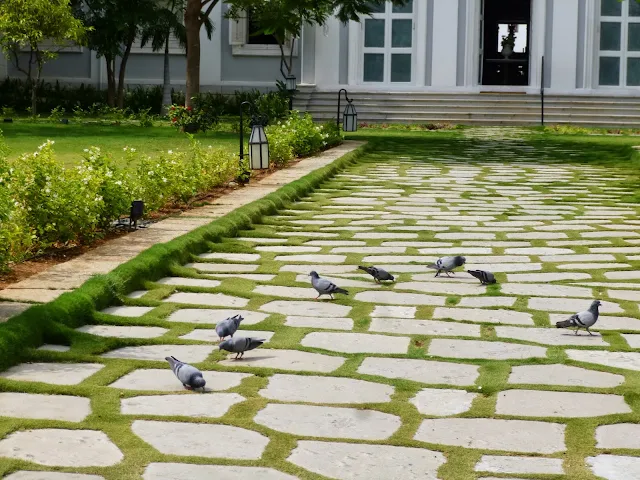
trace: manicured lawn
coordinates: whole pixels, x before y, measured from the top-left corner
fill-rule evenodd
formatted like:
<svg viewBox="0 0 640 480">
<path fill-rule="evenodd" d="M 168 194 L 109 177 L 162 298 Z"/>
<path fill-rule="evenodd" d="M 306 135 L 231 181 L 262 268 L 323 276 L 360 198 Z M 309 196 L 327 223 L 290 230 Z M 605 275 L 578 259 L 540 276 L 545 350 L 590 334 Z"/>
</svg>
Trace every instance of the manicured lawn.
<svg viewBox="0 0 640 480">
<path fill-rule="evenodd" d="M 72 124 L 68 125 L 18 122 L 0 125 L 4 139 L 10 150 L 10 159 L 18 158 L 21 154 L 33 152 L 48 139 L 55 140 L 55 151 L 59 159 L 67 165 L 73 165 L 82 158 L 83 150 L 92 146 L 97 146 L 113 155 L 116 160 L 124 159 L 123 147 L 132 147 L 142 153 L 151 155 L 163 151 L 172 150 L 176 151 L 186 149 L 190 143 L 187 135 L 168 125 L 163 125 L 146 128 L 135 125 L 107 126 Z M 238 149 L 239 136 L 230 129 L 196 134 L 195 138 L 205 145 L 224 146 L 234 151 Z"/>
</svg>

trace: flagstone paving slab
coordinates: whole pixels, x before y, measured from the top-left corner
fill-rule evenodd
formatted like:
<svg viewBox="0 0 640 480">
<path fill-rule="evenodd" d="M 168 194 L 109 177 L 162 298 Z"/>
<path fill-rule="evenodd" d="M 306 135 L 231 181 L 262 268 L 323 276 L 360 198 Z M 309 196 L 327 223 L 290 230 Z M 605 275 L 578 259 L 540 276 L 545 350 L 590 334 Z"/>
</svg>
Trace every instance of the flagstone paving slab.
<svg viewBox="0 0 640 480">
<path fill-rule="evenodd" d="M 5 477 L 5 480 L 104 480 L 104 477 L 96 475 L 83 474 L 37 471 L 17 471 Z"/>
<path fill-rule="evenodd" d="M 572 331 L 547 328 L 534 328 L 502 327 L 495 327 L 497 338 L 514 339 L 547 345 L 559 345 L 608 347 L 608 343 L 599 335 L 575 335 Z"/>
<path fill-rule="evenodd" d="M 275 261 L 284 262 L 291 262 L 314 263 L 325 264 L 323 263 L 334 264 L 339 264 L 344 263 L 346 259 L 345 255 L 328 255 L 315 254 L 317 255 L 309 254 L 302 254 L 298 255 L 283 255 L 275 257 Z"/>
<path fill-rule="evenodd" d="M 502 263 L 504 264 L 496 263 L 491 264 L 489 263 L 473 263 L 469 262 L 466 266 L 467 269 L 472 270 L 481 270 L 490 271 L 494 273 L 511 272 L 526 272 L 542 270 L 542 265 L 539 263 Z"/>
<path fill-rule="evenodd" d="M 238 273 L 236 274 L 211 274 L 207 276 L 210 277 L 222 279 L 229 278 L 238 278 L 250 280 L 260 282 L 270 282 L 277 276 L 272 274 L 246 274 Z"/>
<path fill-rule="evenodd" d="M 349 313 L 352 307 L 336 304 L 329 301 L 292 301 L 276 300 L 260 306 L 260 310 L 267 312 L 288 315 L 299 315 L 303 314 L 307 316 L 330 317 L 346 317 Z"/>
<path fill-rule="evenodd" d="M 121 462 L 124 457 L 121 451 L 111 441 L 104 432 L 91 430 L 39 429 L 13 432 L 0 441 L 0 457 L 17 459 L 34 462 L 41 465 L 67 467 L 105 467 L 115 465 Z"/>
<path fill-rule="evenodd" d="M 77 363 L 23 363 L 12 367 L 0 373 L 0 377 L 11 380 L 31 382 L 39 382 L 57 385 L 75 385 L 80 383 L 105 367 L 101 364 Z"/>
<path fill-rule="evenodd" d="M 437 470 L 447 461 L 442 453 L 420 448 L 414 448 L 393 446 L 309 441 L 298 441 L 296 447 L 291 453 L 287 461 L 315 473 L 331 478 L 343 480 L 387 480 L 391 478 L 401 478 L 405 480 L 438 480 Z"/>
<path fill-rule="evenodd" d="M 178 309 L 166 319 L 171 322 L 179 322 L 199 324 L 215 324 L 235 315 L 241 315 L 244 319 L 241 325 L 251 325 L 259 323 L 269 317 L 269 314 L 261 313 L 248 310 L 214 309 Z"/>
<path fill-rule="evenodd" d="M 268 385 L 258 393 L 264 398 L 286 402 L 295 402 L 339 404 L 384 403 L 389 402 L 394 392 L 394 388 L 390 386 L 367 381 L 346 378 L 292 375 L 277 374 L 270 377 Z"/>
<path fill-rule="evenodd" d="M 152 307 L 126 306 L 117 306 L 106 308 L 100 312 L 103 313 L 116 316 L 129 317 L 139 317 L 149 312 L 155 308 Z"/>
<path fill-rule="evenodd" d="M 376 317 L 372 319 L 369 330 L 373 332 L 402 334 L 406 335 L 408 334 L 436 336 L 459 336 L 480 337 L 480 326 L 476 325 L 470 325 L 453 322 L 447 322 L 424 320 L 389 318 Z"/>
<path fill-rule="evenodd" d="M 507 274 L 507 282 L 529 282 L 533 283 L 538 282 L 549 282 L 569 280 L 586 280 L 592 278 L 591 274 L 579 272 L 561 272 L 555 273 L 552 272 L 548 273 L 538 273 L 516 274 Z"/>
<path fill-rule="evenodd" d="M 349 318 L 328 318 L 299 316 L 287 316 L 285 323 L 286 326 L 304 328 L 324 329 L 335 330 L 353 330 L 353 320 Z"/>
<path fill-rule="evenodd" d="M 532 390 L 509 390 L 498 393 L 496 408 L 496 414 L 524 417 L 551 417 L 574 418 L 595 417 L 607 415 L 629 413 L 633 412 L 621 396 L 591 393 L 563 392 Z"/>
<path fill-rule="evenodd" d="M 218 363 L 223 366 L 240 367 L 271 368 L 275 369 L 293 371 L 315 372 L 326 373 L 332 372 L 342 366 L 346 359 L 342 357 L 306 352 L 295 350 L 273 349 L 260 348 L 259 350 L 250 352 L 240 359 L 232 360 L 233 356 L 229 354 L 229 358 Z"/>
<path fill-rule="evenodd" d="M 253 272 L 258 269 L 259 265 L 249 264 L 235 264 L 213 263 L 190 263 L 183 265 L 187 268 L 193 268 L 201 272 L 216 273 L 242 273 Z"/>
<path fill-rule="evenodd" d="M 219 343 L 219 337 L 215 329 L 196 329 L 187 334 L 178 337 L 185 340 L 190 340 L 212 342 Z M 269 331 L 250 330 L 240 329 L 235 332 L 234 337 L 258 337 L 262 339 L 267 343 L 273 336 L 275 332 Z"/>
<path fill-rule="evenodd" d="M 468 386 L 474 384 L 479 375 L 479 366 L 473 365 L 416 359 L 384 358 L 367 357 L 358 368 L 358 373 L 396 379 L 401 378 L 427 384 L 439 385 Z"/>
<path fill-rule="evenodd" d="M 513 359 L 542 358 L 546 358 L 546 348 L 536 346 L 506 343 L 504 342 L 494 342 L 471 340 L 441 339 L 436 338 L 431 341 L 428 350 L 428 354 L 433 356 L 466 359 L 485 359 L 502 360 Z"/>
<path fill-rule="evenodd" d="M 59 352 L 65 352 L 70 351 L 70 347 L 65 345 L 44 344 L 38 348 L 37 350 L 41 350 Z"/>
<path fill-rule="evenodd" d="M 458 321 L 464 321 L 484 323 L 514 324 L 515 325 L 533 325 L 534 323 L 531 314 L 509 310 L 495 310 L 483 309 L 442 307 L 438 307 L 434 310 L 433 319 L 450 319 Z"/>
<path fill-rule="evenodd" d="M 528 283 L 524 284 L 512 283 L 506 283 L 501 286 L 501 293 L 510 295 L 527 296 L 538 296 L 573 297 L 582 297 L 591 298 L 593 294 L 592 290 L 588 288 L 551 284 L 540 284 Z"/>
<path fill-rule="evenodd" d="M 454 283 L 444 284 L 446 283 L 426 282 L 403 282 L 399 283 L 396 283 L 394 287 L 397 290 L 411 290 L 423 292 L 439 294 L 462 295 L 481 295 L 486 293 L 486 287 L 480 286 L 479 282 L 476 284 Z"/>
<path fill-rule="evenodd" d="M 162 395 L 131 397 L 121 400 L 121 414 L 126 415 L 137 415 L 176 416 L 214 418 L 222 417 L 234 405 L 245 401 L 244 397 L 235 393 L 211 393 L 204 395 L 195 393 L 188 395 Z"/>
<path fill-rule="evenodd" d="M 358 333 L 313 332 L 308 334 L 302 339 L 301 344 L 303 346 L 318 348 L 337 352 L 350 353 L 406 354 L 411 338 L 380 335 L 374 335 Z"/>
<path fill-rule="evenodd" d="M 151 463 L 146 468 L 142 477 L 145 480 L 208 480 L 212 479 L 229 480 L 297 480 L 298 477 L 295 477 L 270 468 L 223 465 L 201 465 L 178 463 Z"/>
<path fill-rule="evenodd" d="M 608 449 L 640 449 L 640 425 L 633 423 L 616 423 L 618 424 L 603 425 L 596 428 L 596 447 Z"/>
<path fill-rule="evenodd" d="M 384 305 L 380 306 L 376 305 L 372 313 L 371 312 L 371 317 L 398 318 L 415 318 L 416 313 L 417 311 L 417 307 L 391 306 Z"/>
<path fill-rule="evenodd" d="M 77 331 L 97 336 L 123 338 L 156 338 L 165 334 L 169 330 L 164 328 L 158 327 L 128 326 L 98 325 L 86 325 L 76 329 Z"/>
<path fill-rule="evenodd" d="M 162 301 L 164 302 L 212 306 L 229 307 L 244 307 L 248 304 L 249 300 L 244 298 L 236 297 L 219 293 L 214 294 L 208 293 L 189 293 L 181 292 L 179 293 L 174 293 Z"/>
<path fill-rule="evenodd" d="M 147 345 L 141 346 L 122 347 L 101 355 L 104 358 L 114 358 L 155 361 L 164 361 L 167 356 L 174 356 L 182 361 L 190 363 L 195 363 L 204 361 L 213 352 L 213 346 L 197 345 Z"/>
<path fill-rule="evenodd" d="M 475 466 L 475 471 L 480 472 L 487 472 L 505 474 L 563 474 L 562 459 L 513 456 L 501 456 L 483 455 L 480 460 Z"/>
<path fill-rule="evenodd" d="M 589 457 L 585 460 L 595 475 L 607 480 L 627 480 L 631 478 L 640 478 L 640 457 L 634 457 L 602 454 L 594 457 Z"/>
<path fill-rule="evenodd" d="M 470 418 L 458 418 L 448 419 L 424 419 L 413 439 L 428 443 L 449 445 L 475 449 L 548 454 L 565 451 L 565 425 L 554 423 L 535 421 Z"/>
<path fill-rule="evenodd" d="M 470 409 L 473 401 L 478 395 L 474 393 L 469 393 L 465 390 L 445 389 L 433 389 L 427 388 L 420 391 L 410 400 L 416 407 L 421 414 L 431 416 L 451 416 L 466 412 Z"/>
<path fill-rule="evenodd" d="M 173 392 L 181 392 L 186 391 L 184 387 L 169 368 L 165 369 L 137 369 L 123 376 L 109 385 L 109 387 L 127 390 L 152 391 Z M 202 370 L 203 376 L 206 382 L 205 391 L 218 391 L 227 390 L 239 386 L 243 379 L 253 376 L 247 373 L 228 372 L 210 371 Z"/>
<path fill-rule="evenodd" d="M 208 288 L 215 288 L 221 285 L 221 282 L 217 280 L 200 279 L 196 278 L 178 277 L 167 277 L 156 281 L 156 283 L 167 285 Z"/>
<path fill-rule="evenodd" d="M 382 304 L 399 305 L 431 305 L 440 306 L 445 304 L 446 297 L 420 294 L 394 292 L 386 291 L 366 291 L 357 293 L 354 297 L 355 300 L 363 302 Z"/>
<path fill-rule="evenodd" d="M 550 311 L 570 312 L 574 313 L 584 311 L 588 309 L 590 305 L 591 301 L 586 299 L 568 298 L 540 297 L 535 297 L 528 300 L 528 308 L 533 310 Z M 601 305 L 599 309 L 600 313 L 623 313 L 624 311 L 618 304 L 611 302 L 601 300 Z"/>
<path fill-rule="evenodd" d="M 73 422 L 81 422 L 91 413 L 90 400 L 89 398 L 66 395 L 47 395 L 12 392 L 0 392 L 0 417 L 6 417 L 59 420 Z"/>
<path fill-rule="evenodd" d="M 273 285 L 257 285 L 252 292 L 263 295 L 281 297 L 296 299 L 313 299 L 318 296 L 318 292 L 310 285 L 307 287 L 292 287 Z M 330 298 L 327 295 L 326 298 Z"/>
<path fill-rule="evenodd" d="M 620 269 L 631 268 L 631 265 L 623 263 L 570 263 L 566 264 L 560 264 L 555 267 L 562 270 L 599 270 Z M 625 272 L 619 272 L 622 273 L 627 273 Z"/>
<path fill-rule="evenodd" d="M 259 459 L 269 442 L 269 438 L 257 432 L 233 426 L 207 424 L 135 420 L 131 427 L 133 433 L 162 453 L 183 456 L 201 456 L 199 457 L 251 460 Z"/>
<path fill-rule="evenodd" d="M 483 297 L 463 297 L 458 305 L 462 307 L 481 307 L 479 308 L 488 307 L 510 307 L 514 305 L 516 298 L 511 297 L 489 296 Z"/>
<path fill-rule="evenodd" d="M 268 404 L 265 408 L 259 411 L 253 420 L 259 424 L 280 432 L 313 437 L 340 438 L 371 440 L 383 440 L 389 438 L 401 425 L 401 420 L 397 416 L 372 410 L 360 410 L 352 408 L 333 407 L 287 404 Z"/>
<path fill-rule="evenodd" d="M 568 365 L 555 364 L 553 365 L 533 365 L 513 366 L 507 383 L 516 384 L 553 385 L 568 386 L 575 386 L 597 388 L 612 388 L 623 384 L 625 380 L 624 376 L 616 374 L 595 371 Z"/>
<path fill-rule="evenodd" d="M 640 352 L 625 352 L 605 351 L 583 350 L 566 350 L 565 352 L 569 359 L 582 362 L 602 365 L 615 368 L 640 371 Z"/>
</svg>

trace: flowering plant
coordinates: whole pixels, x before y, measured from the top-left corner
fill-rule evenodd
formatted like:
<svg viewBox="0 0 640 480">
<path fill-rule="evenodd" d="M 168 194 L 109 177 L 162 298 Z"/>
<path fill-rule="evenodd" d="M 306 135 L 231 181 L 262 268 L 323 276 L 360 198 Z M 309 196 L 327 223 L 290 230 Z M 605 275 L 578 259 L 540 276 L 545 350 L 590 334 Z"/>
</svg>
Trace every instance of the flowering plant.
<svg viewBox="0 0 640 480">
<path fill-rule="evenodd" d="M 191 106 L 186 107 L 182 105 L 173 104 L 169 107 L 168 114 L 170 120 L 173 125 L 188 133 L 195 133 L 199 131 L 205 132 L 218 122 L 219 116 L 216 110 L 206 105 L 197 104 L 195 108 Z"/>
</svg>

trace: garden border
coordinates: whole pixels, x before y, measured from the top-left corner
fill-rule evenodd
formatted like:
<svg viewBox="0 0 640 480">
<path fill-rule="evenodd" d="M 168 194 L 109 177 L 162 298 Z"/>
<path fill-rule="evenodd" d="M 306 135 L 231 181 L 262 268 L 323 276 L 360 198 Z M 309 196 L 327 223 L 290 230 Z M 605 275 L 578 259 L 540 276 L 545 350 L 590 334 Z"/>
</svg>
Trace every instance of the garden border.
<svg viewBox="0 0 640 480">
<path fill-rule="evenodd" d="M 87 323 L 94 313 L 116 303 L 120 303 L 119 296 L 141 287 L 142 282 L 165 276 L 175 262 L 186 263 L 191 255 L 207 251 L 207 243 L 231 236 L 267 215 L 271 215 L 288 204 L 310 193 L 324 181 L 358 160 L 371 149 L 371 143 L 367 142 L 323 167 L 319 168 L 263 197 L 236 209 L 209 223 L 168 242 L 154 245 L 108 273 L 94 276 L 72 292 L 65 293 L 50 303 L 35 305 L 0 325 L 0 372 L 19 363 L 27 356 L 29 348 L 35 348 L 45 343 L 54 343 L 64 338 L 61 326 L 75 328 Z"/>
</svg>

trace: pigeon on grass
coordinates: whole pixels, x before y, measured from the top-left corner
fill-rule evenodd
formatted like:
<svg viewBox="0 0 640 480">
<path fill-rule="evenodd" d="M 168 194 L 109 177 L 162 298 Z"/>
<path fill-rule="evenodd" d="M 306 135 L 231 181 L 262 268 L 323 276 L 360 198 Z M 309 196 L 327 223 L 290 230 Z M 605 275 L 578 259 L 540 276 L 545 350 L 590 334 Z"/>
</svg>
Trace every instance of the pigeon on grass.
<svg viewBox="0 0 640 480">
<path fill-rule="evenodd" d="M 256 348 L 262 345 L 267 339 L 260 339 L 249 337 L 236 337 L 222 342 L 218 345 L 218 349 L 238 354 L 234 359 L 242 358 L 245 352 Z"/>
<path fill-rule="evenodd" d="M 481 281 L 481 285 L 495 284 L 496 282 L 495 276 L 490 272 L 485 271 L 481 270 L 468 270 L 467 272 L 474 277 Z"/>
<path fill-rule="evenodd" d="M 577 335 L 580 328 L 585 328 L 588 333 L 593 336 L 589 329 L 589 328 L 595 324 L 599 315 L 598 307 L 602 304 L 599 300 L 594 300 L 588 310 L 574 314 L 566 320 L 557 322 L 555 327 L 560 328 L 576 327 L 575 334 Z"/>
<path fill-rule="evenodd" d="M 238 314 L 228 318 L 217 324 L 215 330 L 219 337 L 220 341 L 221 341 L 228 336 L 233 337 L 234 334 L 238 329 L 242 320 L 245 318 Z"/>
<path fill-rule="evenodd" d="M 377 283 L 381 283 L 381 281 L 394 281 L 394 276 L 389 273 L 382 268 L 372 267 L 358 266 L 358 269 L 362 270 L 366 272 L 372 276 Z"/>
<path fill-rule="evenodd" d="M 194 390 L 198 388 L 202 388 L 203 393 L 206 382 L 203 377 L 202 372 L 195 367 L 181 361 L 172 356 L 165 358 L 168 362 L 173 372 L 186 389 Z"/>
<path fill-rule="evenodd" d="M 449 278 L 449 272 L 454 273 L 452 270 L 463 265 L 466 261 L 466 258 L 463 256 L 446 256 L 440 258 L 434 263 L 426 266 L 429 268 L 438 270 L 435 276 L 437 278 L 443 270 Z"/>
<path fill-rule="evenodd" d="M 319 294 L 315 299 L 316 300 L 323 295 L 330 295 L 330 297 L 333 301 L 333 293 L 339 293 L 348 295 L 348 291 L 341 288 L 336 285 L 332 282 L 326 279 L 320 277 L 317 272 L 313 271 L 309 274 L 311 277 L 311 281 L 312 285 Z"/>
</svg>

